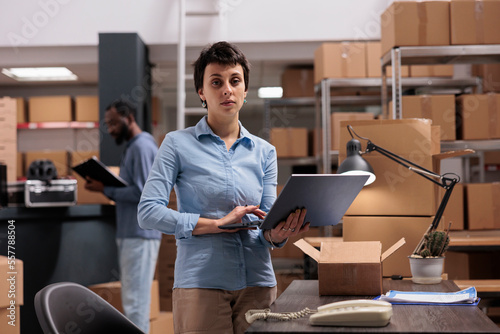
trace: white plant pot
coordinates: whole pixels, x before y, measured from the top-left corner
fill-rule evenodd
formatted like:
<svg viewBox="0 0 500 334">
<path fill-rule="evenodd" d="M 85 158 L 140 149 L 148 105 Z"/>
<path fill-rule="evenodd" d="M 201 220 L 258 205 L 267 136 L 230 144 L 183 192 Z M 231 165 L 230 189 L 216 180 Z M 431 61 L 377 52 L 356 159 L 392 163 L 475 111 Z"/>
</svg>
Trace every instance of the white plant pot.
<svg viewBox="0 0 500 334">
<path fill-rule="evenodd" d="M 420 284 L 436 284 L 441 282 L 444 262 L 445 257 L 416 258 L 409 256 L 410 266 L 411 271 L 412 275 L 412 282 Z"/>
</svg>

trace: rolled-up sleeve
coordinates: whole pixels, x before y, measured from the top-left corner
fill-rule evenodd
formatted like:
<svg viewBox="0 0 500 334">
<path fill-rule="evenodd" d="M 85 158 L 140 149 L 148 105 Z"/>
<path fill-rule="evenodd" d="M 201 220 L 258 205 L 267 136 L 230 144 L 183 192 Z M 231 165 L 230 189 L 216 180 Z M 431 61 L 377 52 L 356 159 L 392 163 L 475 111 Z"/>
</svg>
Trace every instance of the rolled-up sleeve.
<svg viewBox="0 0 500 334">
<path fill-rule="evenodd" d="M 155 229 L 164 233 L 174 235 L 178 239 L 191 237 L 200 215 L 191 213 L 181 213 L 175 210 L 168 208 L 170 194 L 174 186 L 178 171 L 178 165 L 175 151 L 176 149 L 174 140 L 167 135 L 161 146 L 153 164 L 149 177 L 144 187 L 138 207 L 138 220 L 139 224 L 142 228 Z"/>
</svg>

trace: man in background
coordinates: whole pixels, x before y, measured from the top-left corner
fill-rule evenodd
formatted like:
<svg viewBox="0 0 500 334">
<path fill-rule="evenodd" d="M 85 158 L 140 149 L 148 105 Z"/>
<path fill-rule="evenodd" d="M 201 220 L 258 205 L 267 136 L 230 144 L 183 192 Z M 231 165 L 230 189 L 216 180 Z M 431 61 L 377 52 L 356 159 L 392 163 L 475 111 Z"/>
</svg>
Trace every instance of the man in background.
<svg viewBox="0 0 500 334">
<path fill-rule="evenodd" d="M 149 333 L 149 322 L 151 290 L 161 238 L 161 233 L 155 230 L 146 230 L 139 227 L 137 219 L 137 207 L 145 183 L 157 152 L 158 146 L 151 134 L 142 131 L 136 121 L 136 109 L 130 102 L 119 100 L 106 107 L 105 122 L 109 133 L 115 140 L 118 146 L 126 140 L 126 147 L 121 159 L 119 176 L 129 184 L 125 187 L 115 187 L 105 186 L 99 181 L 88 178 L 85 188 L 92 191 L 102 192 L 116 203 L 116 236 L 122 288 L 121 293 L 124 312 L 127 317 L 146 333 Z"/>
</svg>

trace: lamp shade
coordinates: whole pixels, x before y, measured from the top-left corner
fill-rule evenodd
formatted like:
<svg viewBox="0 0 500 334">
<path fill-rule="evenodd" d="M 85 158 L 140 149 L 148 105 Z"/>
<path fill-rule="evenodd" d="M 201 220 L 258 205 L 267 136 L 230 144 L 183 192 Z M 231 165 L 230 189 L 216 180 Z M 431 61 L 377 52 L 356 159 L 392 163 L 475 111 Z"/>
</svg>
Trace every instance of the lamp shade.
<svg viewBox="0 0 500 334">
<path fill-rule="evenodd" d="M 346 159 L 342 162 L 337 171 L 338 174 L 363 175 L 368 175 L 369 177 L 365 184 L 365 186 L 370 184 L 374 182 L 376 178 L 374 171 L 370 164 L 362 157 L 360 153 L 361 149 L 361 145 L 359 141 L 355 139 L 351 139 L 347 144 L 347 155 Z"/>
</svg>

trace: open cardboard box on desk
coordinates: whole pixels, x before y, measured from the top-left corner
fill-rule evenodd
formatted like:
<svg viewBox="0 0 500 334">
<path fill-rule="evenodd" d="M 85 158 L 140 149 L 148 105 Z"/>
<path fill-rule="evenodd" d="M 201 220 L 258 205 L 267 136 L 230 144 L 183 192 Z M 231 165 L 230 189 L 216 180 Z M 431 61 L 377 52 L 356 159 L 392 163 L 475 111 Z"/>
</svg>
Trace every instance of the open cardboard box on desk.
<svg viewBox="0 0 500 334">
<path fill-rule="evenodd" d="M 406 242 L 404 238 L 402 238 L 382 254 L 382 244 L 378 241 L 356 242 L 322 242 L 320 251 L 302 239 L 293 243 L 305 253 L 318 262 L 319 295 L 379 295 L 383 293 L 382 286 L 382 265 L 383 261 L 401 247 Z"/>
</svg>

